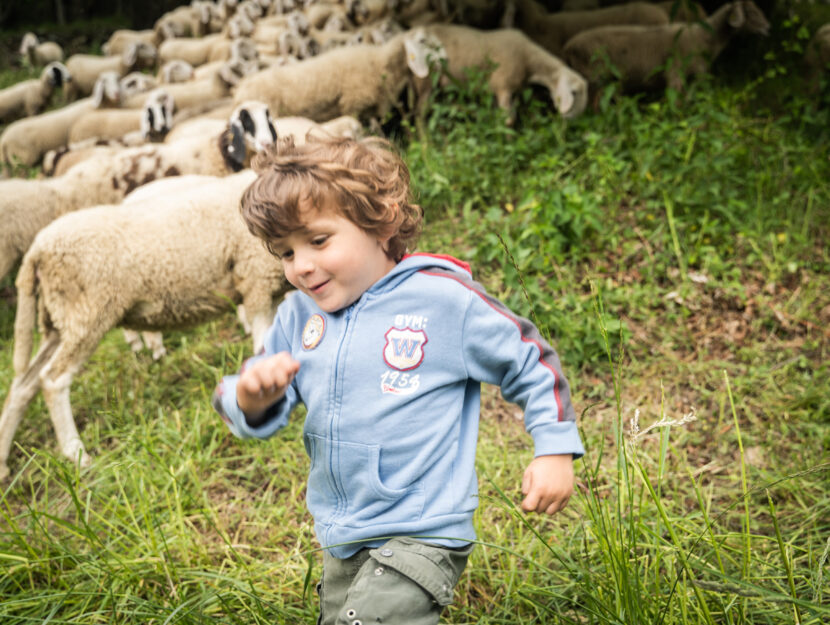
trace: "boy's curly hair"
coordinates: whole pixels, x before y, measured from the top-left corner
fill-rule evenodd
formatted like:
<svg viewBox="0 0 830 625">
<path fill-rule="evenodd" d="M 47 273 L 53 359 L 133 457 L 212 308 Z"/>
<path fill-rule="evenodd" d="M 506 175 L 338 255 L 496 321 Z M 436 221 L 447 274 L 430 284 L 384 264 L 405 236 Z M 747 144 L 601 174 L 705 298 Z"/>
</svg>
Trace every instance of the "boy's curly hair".
<svg viewBox="0 0 830 625">
<path fill-rule="evenodd" d="M 277 146 L 255 157 L 251 165 L 260 176 L 244 191 L 241 202 L 241 214 L 251 232 L 263 240 L 270 251 L 274 253 L 270 242 L 304 227 L 304 211 L 309 209 L 332 208 L 369 234 L 381 238 L 391 234 L 386 254 L 397 262 L 404 256 L 410 244 L 414 245 L 420 233 L 422 218 L 422 209 L 410 201 L 409 174 L 408 168 L 389 142 L 376 136 L 358 140 L 343 138 L 318 138 L 309 136 L 304 145 L 295 146 L 290 139 L 279 142 Z"/>
</svg>

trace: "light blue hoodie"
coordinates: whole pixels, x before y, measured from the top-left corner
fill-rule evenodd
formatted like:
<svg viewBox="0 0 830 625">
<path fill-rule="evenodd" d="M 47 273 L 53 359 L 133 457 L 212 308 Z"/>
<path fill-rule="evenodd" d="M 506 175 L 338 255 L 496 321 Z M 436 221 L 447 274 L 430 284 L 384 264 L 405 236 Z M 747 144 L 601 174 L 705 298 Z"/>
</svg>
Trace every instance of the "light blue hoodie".
<svg viewBox="0 0 830 625">
<path fill-rule="evenodd" d="M 288 350 L 302 366 L 283 399 L 272 407 L 262 425 L 250 427 L 236 402 L 237 375 L 224 377 L 214 396 L 214 404 L 233 433 L 240 437 L 270 437 L 287 424 L 291 411 L 299 401 L 307 406 L 303 440 L 311 461 L 306 498 L 320 543 L 338 558 L 348 557 L 363 547 L 379 546 L 385 537 L 407 535 L 450 546 L 460 546 L 476 538 L 471 520 L 478 501 L 475 461 L 480 405 L 480 381 L 500 386 L 504 398 L 524 408 L 526 429 L 534 439 L 535 455 L 584 454 L 566 381 L 556 354 L 529 321 L 515 315 L 473 281 L 467 264 L 447 256 L 410 254 L 350 306 L 334 313 L 322 312 L 306 294 L 294 293 L 282 303 L 264 342 L 266 355 Z"/>
</svg>

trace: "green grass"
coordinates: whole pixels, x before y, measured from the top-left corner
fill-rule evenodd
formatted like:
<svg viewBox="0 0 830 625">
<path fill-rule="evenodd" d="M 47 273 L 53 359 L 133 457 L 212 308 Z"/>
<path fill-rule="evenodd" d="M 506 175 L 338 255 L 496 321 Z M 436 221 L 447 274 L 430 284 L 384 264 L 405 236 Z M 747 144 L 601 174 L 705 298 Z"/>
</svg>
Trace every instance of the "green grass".
<svg viewBox="0 0 830 625">
<path fill-rule="evenodd" d="M 535 318 L 556 344 L 573 385 L 587 456 L 577 463 L 578 489 L 566 511 L 550 519 L 519 512 L 521 474 L 532 450 L 516 409 L 485 388 L 478 459 L 481 496 L 476 522 L 480 541 L 443 620 L 454 623 L 727 624 L 825 623 L 830 619 L 830 553 L 828 327 L 830 316 L 827 233 L 830 214 L 828 108 L 795 94 L 784 112 L 758 106 L 764 81 L 736 88 L 714 81 L 695 85 L 684 96 L 645 100 L 607 94 L 600 111 L 566 123 L 530 91 L 521 95 L 516 126 L 509 129 L 479 89 L 448 89 L 439 95 L 420 133 L 413 128 L 401 145 L 428 222 L 419 249 L 452 253 L 472 263 L 477 278 L 519 313 Z M 95 465 L 82 473 L 57 456 L 52 429 L 40 398 L 32 405 L 16 437 L 11 480 L 0 487 L 0 621 L 4 623 L 314 623 L 320 561 L 304 501 L 305 458 L 300 414 L 282 434 L 265 442 L 234 440 L 208 405 L 213 386 L 223 373 L 235 370 L 251 348 L 231 315 L 193 330 L 166 334 L 168 356 L 160 362 L 130 352 L 119 332 L 111 331 L 72 387 L 72 407 Z M 10 385 L 13 315 L 9 277 L 0 286 L 0 398 Z"/>
</svg>

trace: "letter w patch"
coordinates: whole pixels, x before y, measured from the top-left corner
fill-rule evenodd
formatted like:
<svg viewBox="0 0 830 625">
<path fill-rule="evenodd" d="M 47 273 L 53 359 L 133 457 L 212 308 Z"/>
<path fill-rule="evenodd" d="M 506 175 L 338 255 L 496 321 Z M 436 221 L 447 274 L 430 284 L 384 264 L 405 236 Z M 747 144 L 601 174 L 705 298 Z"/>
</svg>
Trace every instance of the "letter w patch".
<svg viewBox="0 0 830 625">
<path fill-rule="evenodd" d="M 386 340 L 383 352 L 385 362 L 391 367 L 397 370 L 404 371 L 416 368 L 420 365 L 424 357 L 424 346 L 428 341 L 424 330 L 413 330 L 408 327 L 404 329 L 394 328 L 389 329 L 384 336 Z"/>
</svg>

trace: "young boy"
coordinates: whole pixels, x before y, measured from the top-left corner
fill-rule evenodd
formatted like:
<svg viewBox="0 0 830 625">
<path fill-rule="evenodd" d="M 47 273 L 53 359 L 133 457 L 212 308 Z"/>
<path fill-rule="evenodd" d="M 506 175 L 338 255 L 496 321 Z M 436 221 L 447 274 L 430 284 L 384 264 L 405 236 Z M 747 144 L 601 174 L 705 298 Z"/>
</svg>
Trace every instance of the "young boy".
<svg viewBox="0 0 830 625">
<path fill-rule="evenodd" d="M 291 410 L 301 401 L 307 408 L 303 437 L 311 461 L 306 500 L 324 551 L 320 623 L 357 625 L 380 622 L 398 625 L 437 623 L 441 609 L 449 603 L 475 539 L 472 516 L 477 505 L 477 480 L 474 466 L 482 382 L 499 385 L 504 397 L 524 407 L 526 428 L 535 442 L 535 456 L 522 477 L 523 510 L 552 514 L 565 507 L 574 487 L 573 459 L 583 454 L 568 387 L 557 356 L 530 322 L 513 314 L 472 280 L 469 265 L 448 256 L 405 253 L 420 232 L 421 210 L 409 200 L 409 170 L 385 141 L 378 139 L 355 140 L 317 140 L 255 161 L 259 175 L 242 197 L 241 212 L 249 228 L 282 262 L 286 279 L 299 290 L 282 303 L 266 337 L 264 354 L 247 361 L 240 374 L 222 379 L 213 403 L 235 436 L 267 438 L 286 425 Z"/>
</svg>

